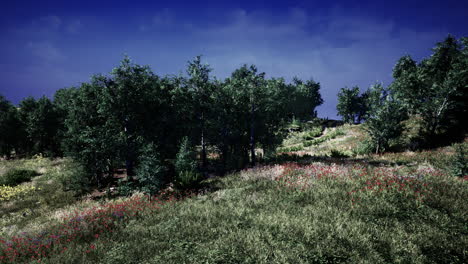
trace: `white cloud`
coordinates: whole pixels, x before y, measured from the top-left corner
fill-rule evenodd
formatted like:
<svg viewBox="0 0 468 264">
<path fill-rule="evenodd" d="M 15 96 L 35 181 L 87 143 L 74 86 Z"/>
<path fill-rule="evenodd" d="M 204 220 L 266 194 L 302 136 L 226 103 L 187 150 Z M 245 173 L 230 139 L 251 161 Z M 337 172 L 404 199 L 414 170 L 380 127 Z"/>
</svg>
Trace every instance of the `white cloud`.
<svg viewBox="0 0 468 264">
<path fill-rule="evenodd" d="M 54 62 L 61 61 L 66 58 L 65 57 L 60 50 L 56 47 L 50 42 L 46 41 L 43 41 L 39 42 L 29 42 L 26 46 L 29 51 L 35 56 L 40 59 L 44 62 Z"/>
<path fill-rule="evenodd" d="M 322 84 L 321 92 L 325 102 L 319 110 L 319 115 L 324 116 L 335 117 L 336 94 L 341 87 L 359 85 L 363 90 L 376 81 L 382 81 L 387 85 L 391 80 L 391 71 L 398 58 L 406 54 L 432 45 L 443 38 L 444 34 L 439 32 L 420 32 L 405 28 L 397 28 L 392 21 L 384 21 L 351 15 L 337 9 L 327 14 L 312 14 L 297 8 L 289 11 L 286 16 L 275 16 L 271 14 L 241 10 L 236 10 L 228 16 L 230 22 L 210 27 L 194 27 L 190 42 L 192 46 L 198 41 L 199 53 L 207 54 L 205 58 L 214 69 L 214 74 L 221 78 L 229 76 L 232 71 L 244 63 L 257 65 L 260 71 L 265 71 L 269 77 L 284 77 L 289 81 L 294 75 L 304 79 L 313 78 Z"/>
</svg>

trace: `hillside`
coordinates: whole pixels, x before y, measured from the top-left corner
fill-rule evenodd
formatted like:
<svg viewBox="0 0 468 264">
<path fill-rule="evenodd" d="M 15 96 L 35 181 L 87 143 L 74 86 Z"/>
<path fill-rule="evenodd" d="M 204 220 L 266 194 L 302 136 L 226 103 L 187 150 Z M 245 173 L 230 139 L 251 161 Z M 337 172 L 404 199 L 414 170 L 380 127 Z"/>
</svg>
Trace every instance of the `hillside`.
<svg viewBox="0 0 468 264">
<path fill-rule="evenodd" d="M 386 153 L 382 155 L 353 155 L 353 151 L 364 137 L 362 126 L 343 125 L 314 131 L 314 127 L 292 132 L 280 148 L 291 148 L 301 145 L 303 149 L 287 153 L 297 158 L 297 163 L 281 162 L 270 165 L 262 165 L 225 176 L 205 180 L 198 192 L 182 194 L 169 188 L 151 200 L 139 193 L 127 198 L 106 198 L 94 201 L 89 194 L 77 197 L 72 191 L 64 189 L 65 178 L 78 173 L 69 159 L 52 160 L 39 157 L 29 160 L 1 161 L 0 172 L 3 178 L 12 169 L 29 169 L 41 174 L 18 186 L 34 186 L 32 190 L 8 196 L 2 192 L 0 262 L 29 262 L 39 259 L 47 263 L 243 263 L 439 263 L 465 263 L 468 259 L 468 238 L 466 233 L 468 188 L 466 179 L 452 176 L 454 146 L 420 152 Z"/>
</svg>

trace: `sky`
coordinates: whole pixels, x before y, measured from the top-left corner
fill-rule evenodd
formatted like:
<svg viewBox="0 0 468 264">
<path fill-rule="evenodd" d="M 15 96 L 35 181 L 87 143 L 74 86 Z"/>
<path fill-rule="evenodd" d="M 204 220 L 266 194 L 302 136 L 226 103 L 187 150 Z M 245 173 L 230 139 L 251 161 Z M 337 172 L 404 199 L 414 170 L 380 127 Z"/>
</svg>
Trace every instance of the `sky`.
<svg viewBox="0 0 468 264">
<path fill-rule="evenodd" d="M 289 81 L 295 76 L 320 82 L 324 104 L 317 109 L 319 117 L 337 118 L 336 111 L 337 94 L 340 88 L 358 86 L 363 90 L 376 82 L 382 82 L 386 86 L 392 82 L 392 68 L 400 57 L 408 54 L 418 61 L 430 55 L 435 44 L 443 40 L 449 33 L 458 38 L 468 35 L 468 2 L 447 0 L 437 1 L 291 1 L 145 1 L 140 4 L 129 1 L 28 1 L 16 0 L 0 4 L 0 93 L 15 104 L 28 96 L 40 97 L 44 95 L 51 98 L 57 89 L 76 86 L 89 81 L 93 74 L 108 74 L 127 53 L 136 64 L 148 65 L 159 75 L 185 73 L 187 62 L 198 55 L 213 68 L 212 75 L 222 80 L 244 64 L 254 64 L 269 77 L 282 77 Z"/>
</svg>

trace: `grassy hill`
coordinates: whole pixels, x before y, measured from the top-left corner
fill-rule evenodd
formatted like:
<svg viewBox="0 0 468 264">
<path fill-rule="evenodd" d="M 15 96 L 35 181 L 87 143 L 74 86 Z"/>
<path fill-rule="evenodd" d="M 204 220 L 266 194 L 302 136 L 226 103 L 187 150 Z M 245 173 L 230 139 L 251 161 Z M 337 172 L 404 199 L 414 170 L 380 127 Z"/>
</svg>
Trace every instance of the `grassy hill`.
<svg viewBox="0 0 468 264">
<path fill-rule="evenodd" d="M 467 142 L 421 152 L 386 153 L 382 155 L 358 155 L 355 151 L 365 136 L 361 125 L 345 125 L 332 127 L 328 124 L 312 125 L 303 129 L 293 129 L 278 151 L 295 158 L 296 162 L 279 161 L 275 164 L 258 166 L 222 177 L 215 177 L 204 181 L 201 189 L 194 193 L 179 193 L 169 188 L 158 196 L 151 198 L 138 194 L 125 198 L 113 198 L 91 199 L 90 194 L 78 195 L 66 187 L 68 182 L 79 174 L 78 168 L 68 159 L 51 160 L 38 157 L 34 159 L 0 162 L 0 179 L 13 169 L 29 169 L 41 174 L 17 186 L 32 186 L 36 189 L 1 200 L 0 262 L 19 262 L 70 263 L 466 263 L 468 259 L 468 208 L 466 201 L 468 197 L 467 178 L 451 176 L 457 145 L 467 147 Z"/>
</svg>

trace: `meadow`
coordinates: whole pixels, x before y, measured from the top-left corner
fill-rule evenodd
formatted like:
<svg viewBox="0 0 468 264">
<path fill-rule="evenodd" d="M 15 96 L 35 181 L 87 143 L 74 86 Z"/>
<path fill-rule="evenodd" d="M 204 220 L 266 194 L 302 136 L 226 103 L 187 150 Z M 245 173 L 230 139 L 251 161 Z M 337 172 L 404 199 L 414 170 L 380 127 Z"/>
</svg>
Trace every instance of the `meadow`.
<svg viewBox="0 0 468 264">
<path fill-rule="evenodd" d="M 223 176 L 212 177 L 203 181 L 197 190 L 177 191 L 170 187 L 153 196 L 136 193 L 127 197 L 113 196 L 110 191 L 99 199 L 90 195 L 91 190 L 78 194 L 72 187 L 81 169 L 70 159 L 51 159 L 40 157 L 0 162 L 0 177 L 5 177 L 8 171 L 22 169 L 36 172 L 30 180 L 0 192 L 1 227 L 0 234 L 0 263 L 7 263 L 439 263 L 466 263 L 468 259 L 467 177 L 452 176 L 454 154 L 457 146 L 467 147 L 467 142 L 430 150 L 414 152 L 392 152 L 376 155 L 359 155 L 351 150 L 361 141 L 362 134 L 359 126 L 346 125 L 319 131 L 315 128 L 300 132 L 291 132 L 279 150 L 313 140 L 319 142 L 307 150 L 283 152 L 275 160 Z"/>
</svg>

